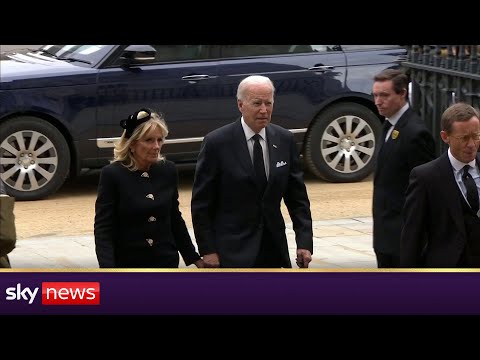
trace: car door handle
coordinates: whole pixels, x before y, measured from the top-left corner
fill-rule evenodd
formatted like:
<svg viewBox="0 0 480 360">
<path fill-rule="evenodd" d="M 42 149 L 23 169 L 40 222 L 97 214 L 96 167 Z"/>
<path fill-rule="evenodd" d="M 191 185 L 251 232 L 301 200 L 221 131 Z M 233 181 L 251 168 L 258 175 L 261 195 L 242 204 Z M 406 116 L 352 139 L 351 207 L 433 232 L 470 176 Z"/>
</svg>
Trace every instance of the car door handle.
<svg viewBox="0 0 480 360">
<path fill-rule="evenodd" d="M 189 81 L 190 83 L 194 83 L 198 81 L 206 80 L 212 78 L 208 75 L 189 75 L 187 76 L 183 76 L 182 79 L 183 80 Z"/>
<path fill-rule="evenodd" d="M 321 65 L 323 66 L 314 66 L 307 69 L 310 71 L 321 72 L 325 72 L 333 70 L 336 67 L 332 66 L 325 66 Z"/>
</svg>

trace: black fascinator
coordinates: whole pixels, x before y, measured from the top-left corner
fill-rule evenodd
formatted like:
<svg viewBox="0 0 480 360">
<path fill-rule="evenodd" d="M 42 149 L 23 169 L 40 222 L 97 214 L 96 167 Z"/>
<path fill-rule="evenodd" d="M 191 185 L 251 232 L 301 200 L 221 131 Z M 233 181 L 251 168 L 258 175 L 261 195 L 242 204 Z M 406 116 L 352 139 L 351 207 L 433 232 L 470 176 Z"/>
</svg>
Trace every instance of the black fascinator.
<svg viewBox="0 0 480 360">
<path fill-rule="evenodd" d="M 126 119 L 121 120 L 120 122 L 120 126 L 124 129 L 126 130 L 125 136 L 128 138 L 130 137 L 137 126 L 151 119 L 152 115 L 152 110 L 148 108 L 143 108 L 132 114 Z M 139 119 L 139 115 L 141 112 L 145 112 L 147 114 L 142 114 L 142 115 Z"/>
</svg>

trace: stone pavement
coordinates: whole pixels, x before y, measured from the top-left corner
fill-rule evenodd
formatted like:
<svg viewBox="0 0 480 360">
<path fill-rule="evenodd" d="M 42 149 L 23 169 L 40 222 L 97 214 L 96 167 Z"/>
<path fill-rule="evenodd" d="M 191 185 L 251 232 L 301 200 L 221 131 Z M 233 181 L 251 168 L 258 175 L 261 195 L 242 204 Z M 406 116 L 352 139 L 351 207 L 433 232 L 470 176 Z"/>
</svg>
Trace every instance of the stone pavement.
<svg viewBox="0 0 480 360">
<path fill-rule="evenodd" d="M 314 243 L 313 259 L 310 265 L 311 268 L 376 268 L 376 259 L 372 247 L 372 217 L 360 217 L 355 218 L 317 221 L 313 221 Z M 17 247 L 9 255 L 12 268 L 65 268 L 72 269 L 99 268 L 95 254 L 94 237 L 91 235 L 70 236 L 36 237 L 17 240 Z M 294 239 L 294 234 L 291 224 L 287 224 L 287 237 L 293 266 L 295 266 L 296 247 Z M 185 267 L 182 259 L 179 267 Z M 194 237 L 192 229 L 189 234 Z M 192 264 L 189 268 L 196 268 Z"/>
</svg>

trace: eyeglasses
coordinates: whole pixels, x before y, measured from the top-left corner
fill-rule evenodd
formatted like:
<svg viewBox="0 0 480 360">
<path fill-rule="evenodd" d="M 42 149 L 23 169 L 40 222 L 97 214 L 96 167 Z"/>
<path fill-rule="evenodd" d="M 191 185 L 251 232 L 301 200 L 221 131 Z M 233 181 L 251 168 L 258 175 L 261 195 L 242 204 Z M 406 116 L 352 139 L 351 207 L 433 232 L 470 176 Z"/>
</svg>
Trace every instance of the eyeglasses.
<svg viewBox="0 0 480 360">
<path fill-rule="evenodd" d="M 478 133 L 469 134 L 463 135 L 449 135 L 449 136 L 461 141 L 463 143 L 468 143 L 470 139 L 473 139 L 474 142 L 476 142 L 480 141 L 480 132 Z"/>
</svg>

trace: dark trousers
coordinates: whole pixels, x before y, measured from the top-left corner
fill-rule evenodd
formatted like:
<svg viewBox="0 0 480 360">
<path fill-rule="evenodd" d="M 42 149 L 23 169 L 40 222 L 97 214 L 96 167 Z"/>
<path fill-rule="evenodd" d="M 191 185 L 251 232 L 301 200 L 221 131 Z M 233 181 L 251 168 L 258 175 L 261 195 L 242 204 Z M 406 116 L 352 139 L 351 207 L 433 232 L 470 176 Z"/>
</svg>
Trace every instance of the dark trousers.
<svg viewBox="0 0 480 360">
<path fill-rule="evenodd" d="M 268 230 L 264 229 L 260 249 L 253 267 L 256 268 L 280 268 L 284 267 L 284 262 L 281 255 L 279 250 L 272 237 Z"/>
<path fill-rule="evenodd" d="M 478 255 L 473 255 L 467 246 L 464 250 L 457 264 L 458 269 L 459 268 L 480 268 L 480 256 Z"/>
<path fill-rule="evenodd" d="M 0 268 L 11 268 L 11 265 L 9 260 L 8 255 L 4 255 L 6 256 L 0 256 Z"/>
<path fill-rule="evenodd" d="M 378 268 L 399 268 L 400 266 L 400 256 L 395 255 L 391 254 L 388 254 L 375 251 L 376 256 L 377 260 L 377 264 Z"/>
</svg>

